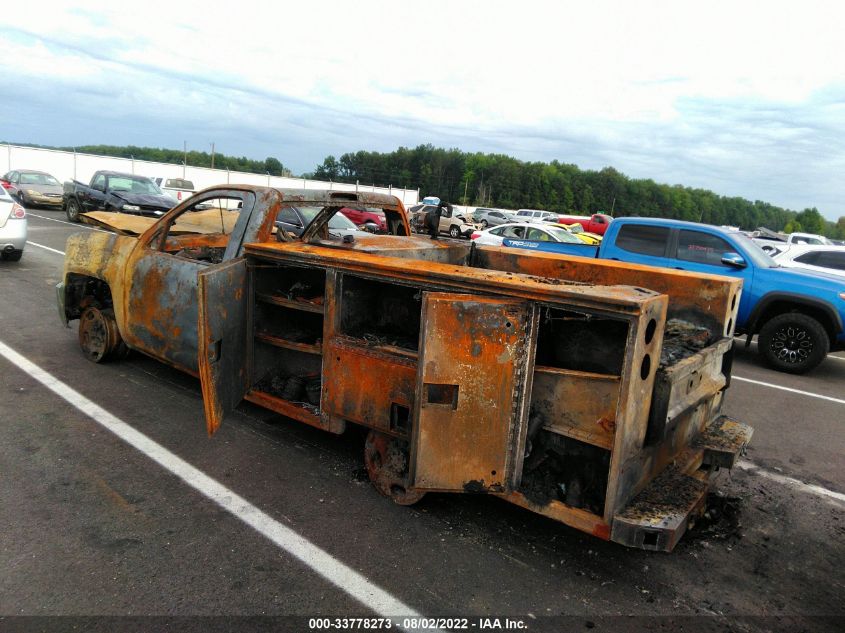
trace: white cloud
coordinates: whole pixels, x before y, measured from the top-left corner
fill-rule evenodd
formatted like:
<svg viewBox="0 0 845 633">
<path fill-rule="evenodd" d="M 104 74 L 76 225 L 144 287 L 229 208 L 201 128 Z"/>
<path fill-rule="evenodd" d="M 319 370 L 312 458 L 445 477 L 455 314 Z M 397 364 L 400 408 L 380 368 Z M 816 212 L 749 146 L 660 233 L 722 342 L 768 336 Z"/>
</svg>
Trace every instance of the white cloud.
<svg viewBox="0 0 845 633">
<path fill-rule="evenodd" d="M 845 113 L 834 97 L 845 83 L 845 45 L 840 33 L 845 5 L 823 2 L 583 2 L 485 1 L 266 3 L 247 0 L 236 3 L 157 1 L 131 5 L 95 0 L 74 6 L 64 3 L 29 3 L 26 10 L 4 14 L 7 32 L 0 34 L 0 76 L 19 83 L 38 82 L 46 95 L 62 90 L 56 110 L 87 107 L 114 118 L 138 116 L 218 130 L 225 126 L 288 144 L 292 137 L 312 147 L 299 147 L 298 156 L 320 156 L 358 148 L 379 149 L 426 142 L 471 150 L 493 148 L 534 160 L 561 160 L 599 168 L 604 160 L 633 175 L 713 187 L 721 183 L 732 193 L 798 207 L 819 206 L 845 213 L 845 197 L 832 168 L 843 166 Z M 791 169 L 800 172 L 805 191 L 786 191 L 784 177 Z M 802 175 L 809 163 L 817 170 L 815 178 Z M 773 183 L 761 172 L 781 174 Z M 250 153 L 249 143 L 233 152 Z"/>
</svg>

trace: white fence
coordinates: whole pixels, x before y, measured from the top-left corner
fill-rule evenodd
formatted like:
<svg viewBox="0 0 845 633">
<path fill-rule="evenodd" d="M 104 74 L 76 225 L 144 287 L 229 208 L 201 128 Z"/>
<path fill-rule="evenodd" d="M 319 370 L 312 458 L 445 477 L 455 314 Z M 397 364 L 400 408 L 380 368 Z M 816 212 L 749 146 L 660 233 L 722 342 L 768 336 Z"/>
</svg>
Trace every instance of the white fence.
<svg viewBox="0 0 845 633">
<path fill-rule="evenodd" d="M 330 189 L 344 191 L 368 191 L 393 195 L 399 198 L 406 207 L 418 203 L 419 191 L 391 187 L 378 187 L 374 185 L 337 183 L 248 173 L 233 171 L 86 154 L 56 150 L 10 145 L 0 145 L 0 175 L 14 169 L 31 169 L 50 173 L 60 181 L 75 179 L 87 183 L 97 170 L 110 170 L 136 174 L 149 177 L 184 178 L 193 182 L 197 190 L 220 184 L 247 184 L 300 189 Z"/>
</svg>

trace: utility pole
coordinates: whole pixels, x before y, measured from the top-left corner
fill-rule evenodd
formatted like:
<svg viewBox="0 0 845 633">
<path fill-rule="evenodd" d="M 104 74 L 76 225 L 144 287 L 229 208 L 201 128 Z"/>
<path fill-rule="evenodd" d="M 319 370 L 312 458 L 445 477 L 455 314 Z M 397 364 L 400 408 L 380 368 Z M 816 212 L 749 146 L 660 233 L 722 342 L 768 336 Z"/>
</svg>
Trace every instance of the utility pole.
<svg viewBox="0 0 845 633">
<path fill-rule="evenodd" d="M 184 154 L 183 165 L 183 180 L 186 176 L 187 156 L 187 142 L 183 140 L 183 150 Z"/>
<path fill-rule="evenodd" d="M 467 196 L 468 182 L 468 178 L 465 182 L 465 191 L 463 199 L 463 204 L 466 205 L 467 205 Z"/>
<path fill-rule="evenodd" d="M 214 160 L 215 148 L 215 144 L 213 141 L 211 144 L 211 168 L 213 171 L 214 167 Z"/>
</svg>

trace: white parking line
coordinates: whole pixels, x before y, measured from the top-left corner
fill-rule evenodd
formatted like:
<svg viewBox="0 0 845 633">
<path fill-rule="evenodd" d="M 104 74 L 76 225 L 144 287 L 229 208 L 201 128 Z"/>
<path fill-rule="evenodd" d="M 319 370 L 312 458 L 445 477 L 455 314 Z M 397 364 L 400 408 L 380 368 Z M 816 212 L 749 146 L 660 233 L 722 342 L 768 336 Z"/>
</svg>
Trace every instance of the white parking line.
<svg viewBox="0 0 845 633">
<path fill-rule="evenodd" d="M 0 355 L 105 428 L 179 478 L 191 487 L 251 527 L 325 579 L 382 617 L 419 616 L 414 610 L 293 530 L 280 523 L 240 496 L 85 397 L 0 341 Z"/>
<path fill-rule="evenodd" d="M 74 223 L 66 221 L 39 215 L 29 212 L 28 213 L 30 216 L 55 222 L 66 224 L 77 228 L 101 232 L 108 232 L 101 229 L 90 226 L 80 223 Z"/>
<path fill-rule="evenodd" d="M 51 252 L 61 255 L 65 255 L 65 252 L 37 243 L 27 240 L 27 244 L 44 249 Z"/>
<path fill-rule="evenodd" d="M 741 377 L 734 375 L 731 379 L 767 387 L 793 393 L 834 402 L 841 404 L 845 404 L 845 399 L 841 399 L 805 391 L 786 387 L 765 382 Z"/>
<path fill-rule="evenodd" d="M 824 497 L 829 500 L 834 500 L 845 504 L 845 494 L 835 492 L 814 484 L 809 484 L 793 478 L 764 469 L 746 460 L 740 460 L 736 465 L 741 469 L 753 474 L 768 478 L 781 484 L 820 496 Z"/>
</svg>

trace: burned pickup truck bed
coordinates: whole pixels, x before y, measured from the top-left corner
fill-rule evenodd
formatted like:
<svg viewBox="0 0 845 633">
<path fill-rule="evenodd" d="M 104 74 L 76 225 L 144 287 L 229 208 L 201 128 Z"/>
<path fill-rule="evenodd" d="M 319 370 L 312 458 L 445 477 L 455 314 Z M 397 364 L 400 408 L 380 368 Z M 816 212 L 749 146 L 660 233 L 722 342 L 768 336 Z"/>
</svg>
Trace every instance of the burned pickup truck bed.
<svg viewBox="0 0 845 633">
<path fill-rule="evenodd" d="M 241 397 L 327 431 L 341 432 L 349 421 L 369 428 L 366 463 L 375 487 L 400 503 L 413 503 L 426 491 L 487 492 L 603 538 L 646 549 L 670 550 L 704 503 L 712 469 L 731 465 L 750 436 L 749 428 L 718 415 L 729 372 L 730 338 L 739 283 L 718 278 L 637 271 L 650 283 L 677 296 L 667 338 L 668 295 L 618 282 L 632 280 L 630 268 L 578 263 L 579 274 L 566 274 L 559 260 L 489 249 L 395 247 L 387 237 L 377 245 L 247 244 L 246 261 L 224 274 L 200 275 L 201 312 L 205 305 L 207 351 L 247 370 L 242 383 L 227 381 L 233 370 L 207 375 L 205 397 L 211 432 L 221 419 L 225 400 L 230 408 Z M 241 323 L 233 324 L 234 287 L 248 287 Z M 579 279 L 604 273 L 600 286 Z"/>
<path fill-rule="evenodd" d="M 369 429 L 364 458 L 373 486 L 399 504 L 415 503 L 429 490 L 491 494 L 607 540 L 651 550 L 670 550 L 704 506 L 711 477 L 719 467 L 731 467 L 751 436 L 751 429 L 720 414 L 723 393 L 730 380 L 732 338 L 741 283 L 733 279 L 598 260 L 428 240 L 412 236 L 400 201 L 388 196 L 233 186 L 201 192 L 149 226 L 115 225 L 120 218 L 91 218 L 119 234 L 95 233 L 72 236 L 68 241 L 64 280 L 57 289 L 62 319 L 80 319 L 80 343 L 89 359 L 100 361 L 128 346 L 200 376 L 209 434 L 243 398 L 311 426 L 339 434 L 352 423 Z M 393 234 L 334 239 L 326 224 L 332 214 L 351 204 L 384 209 Z M 321 209 L 299 239 L 275 230 L 274 220 L 288 205 Z M 197 207 L 211 200 L 223 199 L 210 214 Z"/>
</svg>

